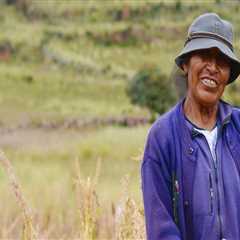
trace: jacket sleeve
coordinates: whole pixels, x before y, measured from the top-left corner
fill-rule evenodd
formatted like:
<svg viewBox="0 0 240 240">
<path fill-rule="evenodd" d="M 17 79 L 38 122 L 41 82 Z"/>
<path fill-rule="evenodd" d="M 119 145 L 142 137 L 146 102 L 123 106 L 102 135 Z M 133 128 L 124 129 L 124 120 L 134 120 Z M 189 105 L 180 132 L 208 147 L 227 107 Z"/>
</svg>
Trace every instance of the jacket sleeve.
<svg viewBox="0 0 240 240">
<path fill-rule="evenodd" d="M 148 240 L 181 240 L 180 232 L 174 221 L 173 214 L 172 190 L 171 172 L 169 156 L 169 152 L 163 140 L 161 145 L 157 139 L 156 129 L 152 128 L 149 133 L 145 148 L 143 160 L 141 170 L 142 182 L 142 186 L 144 205 L 145 216 L 147 237 Z"/>
</svg>

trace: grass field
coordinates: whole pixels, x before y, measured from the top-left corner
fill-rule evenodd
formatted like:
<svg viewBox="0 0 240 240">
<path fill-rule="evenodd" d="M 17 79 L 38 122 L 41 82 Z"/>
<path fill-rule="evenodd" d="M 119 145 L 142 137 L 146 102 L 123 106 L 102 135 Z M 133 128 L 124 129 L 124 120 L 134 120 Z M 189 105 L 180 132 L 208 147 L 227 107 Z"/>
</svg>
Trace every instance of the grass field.
<svg viewBox="0 0 240 240">
<path fill-rule="evenodd" d="M 2 0 L 0 4 L 1 9 L 0 16 L 0 134 L 0 144 L 11 164 L 22 189 L 21 194 L 25 197 L 27 204 L 32 210 L 32 220 L 28 221 L 18 193 L 16 199 L 16 185 L 8 183 L 10 175 L 6 167 L 0 168 L 1 207 L 0 230 L 0 239 L 34 239 L 29 221 L 43 239 L 144 239 L 144 229 L 140 177 L 140 163 L 149 124 L 136 127 L 119 126 L 115 124 L 104 126 L 93 126 L 65 129 L 63 125 L 73 119 L 82 120 L 125 117 L 150 117 L 148 110 L 132 105 L 125 91 L 129 82 L 137 71 L 147 65 L 157 65 L 171 82 L 171 74 L 175 57 L 182 47 L 187 29 L 194 17 L 204 12 L 213 11 L 232 21 L 236 31 L 236 53 L 240 50 L 239 4 L 235 1 L 170 1 L 130 0 L 126 1 L 90 0 L 83 1 L 69 0 L 27 0 L 18 5 L 8 5 Z M 239 82 L 227 88 L 224 98 L 236 105 L 240 105 Z M 101 165 L 96 185 L 94 179 L 99 161 Z"/>
<path fill-rule="evenodd" d="M 111 211 L 111 206 L 118 206 L 123 195 L 123 188 L 121 182 L 125 176 L 129 176 L 129 182 L 128 186 L 129 196 L 133 198 L 139 204 L 141 203 L 140 184 L 140 161 L 145 138 L 148 127 L 141 127 L 128 129 L 121 127 L 109 127 L 102 129 L 90 129 L 86 131 L 79 132 L 68 130 L 52 130 L 47 133 L 31 130 L 18 131 L 6 141 L 1 143 L 6 154 L 12 163 L 19 181 L 23 188 L 27 201 L 39 217 L 38 224 L 43 224 L 49 214 L 49 226 L 45 227 L 46 232 L 50 231 L 52 225 L 52 236 L 60 238 L 64 232 L 69 234 L 68 237 L 77 233 L 70 229 L 73 222 L 71 215 L 77 216 L 76 207 L 76 188 L 75 184 L 78 172 L 76 168 L 77 161 L 79 163 L 81 176 L 85 181 L 89 177 L 92 179 L 95 175 L 95 171 L 98 159 L 102 160 L 98 182 L 95 189 L 98 195 L 98 199 L 102 210 L 100 216 L 105 217 L 105 212 Z M 0 174 L 1 197 L 2 201 L 1 207 L 4 219 L 6 225 L 10 224 L 11 219 L 20 216 L 21 212 L 12 193 L 8 183 L 8 175 L 1 169 Z M 21 224 L 16 224 L 10 232 L 10 236 L 19 236 L 21 229 Z M 41 226 L 43 232 L 45 226 Z M 126 138 L 129 143 L 126 145 Z"/>
</svg>

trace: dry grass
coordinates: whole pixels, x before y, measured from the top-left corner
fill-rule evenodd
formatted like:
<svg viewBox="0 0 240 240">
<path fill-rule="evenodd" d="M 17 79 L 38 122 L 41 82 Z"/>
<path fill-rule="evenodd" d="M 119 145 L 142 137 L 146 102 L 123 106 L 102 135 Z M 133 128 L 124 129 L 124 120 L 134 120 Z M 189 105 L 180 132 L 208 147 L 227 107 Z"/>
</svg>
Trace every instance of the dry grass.
<svg viewBox="0 0 240 240">
<path fill-rule="evenodd" d="M 76 159 L 75 176 L 73 184 L 75 189 L 76 205 L 72 205 L 72 209 L 68 209 L 68 216 L 70 228 L 63 225 L 60 229 L 55 229 L 60 226 L 49 220 L 52 219 L 51 213 L 47 211 L 45 216 L 39 217 L 40 208 L 33 214 L 25 198 L 22 190 L 14 172 L 13 166 L 2 151 L 0 153 L 0 160 L 5 172 L 8 177 L 10 183 L 10 187 L 15 196 L 23 217 L 21 219 L 17 218 L 11 224 L 11 226 L 5 226 L 6 230 L 1 230 L 1 238 L 13 239 L 13 238 L 26 240 L 39 239 L 78 239 L 82 240 L 107 239 L 117 239 L 121 240 L 126 239 L 145 239 L 145 232 L 143 208 L 136 203 L 133 198 L 131 198 L 128 188 L 129 184 L 129 177 L 125 176 L 122 181 L 122 191 L 120 200 L 116 203 L 112 203 L 111 206 L 106 207 L 104 204 L 99 202 L 99 197 L 100 193 L 96 191 L 101 169 L 101 158 L 98 159 L 94 176 L 85 178 L 81 176 L 81 167 L 78 159 Z M 22 226 L 21 236 L 13 237 L 10 230 L 17 227 L 15 226 Z M 62 234 L 60 237 L 51 233 L 57 231 Z"/>
<path fill-rule="evenodd" d="M 23 215 L 23 223 L 22 238 L 23 240 L 38 239 L 38 236 L 33 226 L 31 209 L 29 207 L 24 197 L 23 193 L 15 175 L 13 168 L 10 161 L 8 159 L 5 155 L 3 151 L 0 151 L 0 161 L 9 179 L 10 186 L 14 195 L 15 195 L 17 202 L 19 205 L 22 211 Z"/>
<path fill-rule="evenodd" d="M 98 161 L 98 165 L 97 165 L 95 178 L 92 179 L 89 177 L 85 180 L 81 177 L 80 172 L 80 168 L 78 159 L 76 162 L 77 175 L 76 186 L 76 192 L 78 220 L 79 232 L 78 234 L 81 239 L 87 239 L 91 240 L 96 238 L 97 234 L 97 221 L 98 213 L 100 206 L 98 200 L 97 194 L 95 189 L 98 179 L 100 167 L 101 160 L 99 159 Z"/>
<path fill-rule="evenodd" d="M 116 239 L 122 240 L 127 239 L 145 239 L 145 233 L 144 229 L 145 229 L 143 218 L 144 218 L 142 209 L 139 208 L 136 203 L 129 195 L 130 195 L 128 190 L 129 182 L 129 176 L 125 176 L 122 181 L 122 187 L 123 191 L 122 198 L 119 205 L 118 205 L 116 217 Z"/>
</svg>

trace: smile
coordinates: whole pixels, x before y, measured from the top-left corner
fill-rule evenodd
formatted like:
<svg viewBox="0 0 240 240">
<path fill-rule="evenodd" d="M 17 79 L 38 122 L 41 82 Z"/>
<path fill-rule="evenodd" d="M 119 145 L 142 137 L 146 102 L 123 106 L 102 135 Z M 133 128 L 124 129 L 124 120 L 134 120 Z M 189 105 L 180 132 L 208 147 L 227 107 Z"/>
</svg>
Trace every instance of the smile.
<svg viewBox="0 0 240 240">
<path fill-rule="evenodd" d="M 215 81 L 211 79 L 205 78 L 200 81 L 206 86 L 210 88 L 216 88 L 217 86 L 217 85 L 216 81 Z"/>
</svg>

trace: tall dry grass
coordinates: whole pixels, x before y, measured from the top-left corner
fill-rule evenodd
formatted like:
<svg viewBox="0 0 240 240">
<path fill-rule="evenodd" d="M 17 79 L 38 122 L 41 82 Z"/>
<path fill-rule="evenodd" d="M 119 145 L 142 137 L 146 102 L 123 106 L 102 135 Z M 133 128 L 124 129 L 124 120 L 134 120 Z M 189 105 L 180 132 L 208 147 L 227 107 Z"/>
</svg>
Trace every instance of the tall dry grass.
<svg viewBox="0 0 240 240">
<path fill-rule="evenodd" d="M 12 191 L 16 198 L 17 203 L 18 203 L 23 215 L 23 223 L 22 236 L 21 236 L 23 240 L 30 240 L 37 239 L 39 238 L 37 233 L 33 226 L 32 216 L 32 212 L 27 203 L 24 196 L 19 183 L 18 182 L 11 163 L 7 157 L 5 156 L 4 152 L 0 150 L 0 161 L 9 179 L 9 184 Z"/>
<path fill-rule="evenodd" d="M 96 187 L 100 171 L 101 160 L 99 159 L 97 162 L 96 173 L 94 178 L 92 180 L 89 176 L 86 180 L 81 177 L 81 173 L 78 159 L 76 162 L 77 175 L 76 184 L 76 194 L 77 206 L 78 232 L 78 236 L 82 239 L 89 239 L 89 240 L 97 238 L 97 223 L 100 207 L 98 200 L 98 197 L 96 191 Z"/>
<path fill-rule="evenodd" d="M 98 159 L 94 176 L 84 178 L 81 172 L 81 167 L 78 159 L 76 159 L 74 183 L 76 205 L 74 205 L 69 210 L 68 220 L 71 226 L 71 230 L 68 231 L 63 228 L 58 231 L 62 233 L 61 239 L 78 239 L 82 240 L 109 239 L 114 239 L 123 240 L 127 239 L 132 240 L 136 239 L 138 240 L 145 239 L 145 232 L 143 207 L 138 205 L 133 198 L 130 197 L 129 186 L 129 182 L 130 180 L 128 176 L 123 177 L 121 184 L 122 184 L 122 192 L 119 201 L 107 206 L 98 200 L 101 193 L 97 192 L 97 185 L 101 178 L 100 172 L 101 168 L 101 159 Z M 17 239 L 29 240 L 38 239 L 56 239 L 56 236 L 51 234 L 52 231 L 56 232 L 56 227 L 53 222 L 49 222 L 52 217 L 46 210 L 46 215 L 41 218 L 37 217 L 37 211 L 34 211 L 34 214 L 25 198 L 22 190 L 11 163 L 2 151 L 0 153 L 0 161 L 9 180 L 10 188 L 15 196 L 17 202 L 22 214 L 21 221 L 17 217 L 12 226 L 22 225 L 22 234 Z M 4 234 L 4 238 L 14 238 L 6 231 Z M 11 225 L 7 228 L 10 229 Z"/>
<path fill-rule="evenodd" d="M 115 226 L 116 227 L 115 238 L 120 240 L 129 239 L 139 239 L 137 240 L 145 239 L 145 228 L 143 218 L 144 220 L 143 210 L 137 206 L 136 202 L 130 196 L 128 188 L 129 184 L 129 177 L 127 174 L 122 180 L 122 187 L 123 191 L 121 200 L 117 207 L 116 221 Z"/>
</svg>

